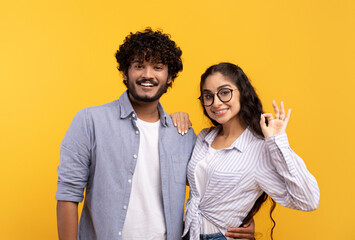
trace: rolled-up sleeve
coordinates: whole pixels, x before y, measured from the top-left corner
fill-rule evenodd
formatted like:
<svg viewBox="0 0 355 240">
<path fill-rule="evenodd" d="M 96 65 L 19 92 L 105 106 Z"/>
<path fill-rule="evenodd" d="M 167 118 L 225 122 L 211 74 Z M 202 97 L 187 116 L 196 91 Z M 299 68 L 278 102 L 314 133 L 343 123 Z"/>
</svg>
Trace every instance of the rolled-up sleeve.
<svg viewBox="0 0 355 240">
<path fill-rule="evenodd" d="M 60 164 L 57 169 L 58 175 L 56 198 L 56 200 L 80 202 L 84 199 L 83 193 L 87 183 L 90 169 L 91 150 L 90 131 L 88 126 L 87 113 L 87 109 L 78 112 L 74 118 L 61 144 L 60 155 Z"/>
<path fill-rule="evenodd" d="M 266 139 L 267 150 L 264 154 L 264 160 L 259 163 L 257 174 L 257 180 L 262 189 L 274 199 L 278 203 L 286 207 L 306 211 L 311 211 L 317 209 L 319 203 L 320 191 L 316 179 L 307 169 L 303 160 L 290 148 L 286 133 L 283 133 Z"/>
</svg>

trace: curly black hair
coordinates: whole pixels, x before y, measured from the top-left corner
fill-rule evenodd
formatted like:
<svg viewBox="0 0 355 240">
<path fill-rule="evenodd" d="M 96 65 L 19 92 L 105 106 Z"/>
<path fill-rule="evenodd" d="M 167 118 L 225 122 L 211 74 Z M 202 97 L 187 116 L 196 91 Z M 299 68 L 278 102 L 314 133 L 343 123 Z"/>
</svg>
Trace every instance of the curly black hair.
<svg viewBox="0 0 355 240">
<path fill-rule="evenodd" d="M 145 31 L 133 33 L 132 32 L 126 37 L 123 44 L 119 46 L 119 48 L 116 53 L 115 56 L 118 63 L 118 70 L 122 72 L 126 75 L 128 74 L 128 70 L 133 60 L 137 59 L 140 61 L 151 61 L 154 63 L 161 63 L 168 66 L 168 73 L 172 80 L 172 83 L 177 76 L 178 72 L 182 71 L 183 67 L 181 57 L 182 53 L 181 49 L 177 46 L 175 42 L 170 39 L 170 35 L 165 34 L 158 30 L 154 31 L 149 27 L 144 30 Z M 167 86 L 171 87 L 171 83 Z M 125 80 L 124 83 L 127 87 Z"/>
<path fill-rule="evenodd" d="M 202 74 L 200 84 L 200 92 L 202 97 L 204 83 L 208 76 L 218 72 L 227 77 L 236 85 L 239 91 L 240 95 L 240 107 L 239 115 L 245 125 L 249 127 L 252 131 L 255 136 L 259 138 L 264 138 L 260 125 L 260 117 L 263 112 L 262 104 L 258 96 L 248 78 L 242 69 L 238 66 L 227 62 L 223 62 L 216 65 L 211 66 Z M 269 215 L 273 223 L 270 236 L 273 240 L 273 231 L 275 227 L 276 223 L 272 215 L 276 205 L 275 201 L 268 196 L 264 191 L 261 196 L 256 200 L 253 207 L 243 221 L 242 225 L 247 224 L 259 210 L 263 203 L 268 199 L 270 199 L 271 203 L 270 211 Z M 211 120 L 212 124 L 216 126 L 221 125 L 219 123 L 208 116 L 206 110 L 203 106 L 203 102 L 201 101 L 202 106 L 204 111 L 204 114 Z"/>
</svg>

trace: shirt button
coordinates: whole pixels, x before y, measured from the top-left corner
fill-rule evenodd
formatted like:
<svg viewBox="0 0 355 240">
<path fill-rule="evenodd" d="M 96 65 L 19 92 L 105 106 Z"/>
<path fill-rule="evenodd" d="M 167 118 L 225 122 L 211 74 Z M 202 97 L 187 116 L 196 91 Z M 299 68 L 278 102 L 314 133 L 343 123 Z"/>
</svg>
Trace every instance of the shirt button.
<svg viewBox="0 0 355 240">
<path fill-rule="evenodd" d="M 123 209 L 125 209 L 126 211 L 127 207 L 126 204 L 125 206 L 124 204 Z"/>
<path fill-rule="evenodd" d="M 120 232 L 117 234 L 121 236 L 123 234 Z"/>
<path fill-rule="evenodd" d="M 130 183 L 133 181 L 130 179 L 127 181 Z"/>
<path fill-rule="evenodd" d="M 136 160 L 137 156 L 135 153 L 133 156 Z"/>
<path fill-rule="evenodd" d="M 136 134 L 139 134 L 139 131 L 137 129 Z"/>
<path fill-rule="evenodd" d="M 134 114 L 132 114 L 132 116 L 134 119 L 136 115 Z"/>
</svg>

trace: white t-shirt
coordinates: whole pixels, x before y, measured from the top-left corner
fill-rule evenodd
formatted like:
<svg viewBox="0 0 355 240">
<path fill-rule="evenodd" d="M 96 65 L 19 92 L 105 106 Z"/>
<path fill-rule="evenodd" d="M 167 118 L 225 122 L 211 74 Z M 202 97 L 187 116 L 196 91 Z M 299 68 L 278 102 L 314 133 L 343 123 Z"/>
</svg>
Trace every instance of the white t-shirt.
<svg viewBox="0 0 355 240">
<path fill-rule="evenodd" d="M 166 227 L 163 206 L 160 167 L 158 142 L 160 121 L 152 123 L 137 119 L 137 126 L 140 133 L 140 142 L 137 162 L 132 181 L 132 189 L 126 217 L 122 233 L 123 240 L 133 240 L 137 239 L 156 240 L 166 240 Z"/>
<path fill-rule="evenodd" d="M 218 150 L 216 150 L 210 146 L 208 150 L 208 153 L 205 158 L 197 163 L 195 170 L 195 174 L 196 184 L 197 190 L 201 198 L 203 196 L 206 190 L 207 182 L 208 178 L 207 177 L 207 173 L 209 166 L 209 165 L 213 158 L 218 152 Z M 202 219 L 200 233 L 203 234 L 211 234 L 220 232 L 220 230 L 214 225 L 210 222 L 202 215 Z"/>
</svg>

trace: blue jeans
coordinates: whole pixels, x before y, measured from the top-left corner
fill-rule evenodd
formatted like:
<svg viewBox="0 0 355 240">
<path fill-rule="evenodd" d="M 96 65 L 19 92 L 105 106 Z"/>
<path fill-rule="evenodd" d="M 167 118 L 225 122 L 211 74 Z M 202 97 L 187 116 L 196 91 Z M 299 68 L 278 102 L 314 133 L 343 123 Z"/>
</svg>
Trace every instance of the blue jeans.
<svg viewBox="0 0 355 240">
<path fill-rule="evenodd" d="M 208 234 L 200 234 L 200 239 L 203 240 L 227 240 L 227 239 L 223 234 L 219 232 L 220 233 Z"/>
</svg>

